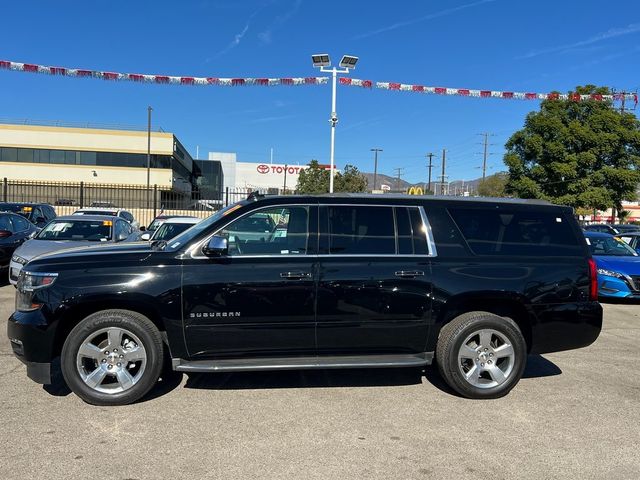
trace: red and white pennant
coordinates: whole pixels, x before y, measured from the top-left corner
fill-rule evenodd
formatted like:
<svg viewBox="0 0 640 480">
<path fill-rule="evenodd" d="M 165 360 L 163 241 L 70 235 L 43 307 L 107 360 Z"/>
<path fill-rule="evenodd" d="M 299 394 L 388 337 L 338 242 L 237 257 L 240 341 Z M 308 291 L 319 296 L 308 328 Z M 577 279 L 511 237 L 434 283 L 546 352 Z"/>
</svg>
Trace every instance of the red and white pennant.
<svg viewBox="0 0 640 480">
<path fill-rule="evenodd" d="M 161 84 L 205 86 L 241 86 L 250 85 L 267 86 L 288 85 L 292 86 L 305 85 L 318 85 L 328 83 L 328 77 L 302 77 L 262 78 L 247 77 L 243 78 L 200 77 L 188 76 L 173 76 L 149 74 L 123 73 L 32 64 L 0 60 L 0 68 L 15 71 L 74 77 L 83 77 L 118 81 L 130 81 Z M 635 93 L 597 94 L 575 94 L 520 92 L 438 87 L 390 82 L 375 82 L 368 80 L 341 77 L 339 80 L 341 85 L 388 90 L 415 92 L 429 94 L 463 96 L 481 98 L 493 98 L 531 100 L 541 100 L 554 99 L 561 100 L 632 101 L 637 105 L 639 96 Z"/>
<path fill-rule="evenodd" d="M 388 82 L 374 82 L 370 80 L 354 79 L 345 77 L 341 77 L 339 82 L 343 85 L 367 88 L 372 88 L 430 94 L 463 96 L 481 98 L 495 98 L 529 100 L 545 100 L 549 99 L 578 101 L 585 100 L 608 101 L 633 101 L 637 106 L 638 100 L 638 95 L 634 93 L 630 94 L 573 94 L 545 93 L 502 91 L 469 89 L 461 88 L 433 87 L 429 86 Z"/>
<path fill-rule="evenodd" d="M 122 73 L 103 71 L 39 65 L 0 60 L 0 69 L 6 69 L 15 71 L 74 77 L 84 77 L 118 81 L 130 81 L 162 84 L 208 86 L 242 86 L 247 85 L 270 86 L 287 85 L 291 86 L 324 84 L 328 82 L 328 77 L 297 77 L 275 78 L 230 78 L 208 77 L 178 76 L 156 75 L 129 73 Z"/>
</svg>

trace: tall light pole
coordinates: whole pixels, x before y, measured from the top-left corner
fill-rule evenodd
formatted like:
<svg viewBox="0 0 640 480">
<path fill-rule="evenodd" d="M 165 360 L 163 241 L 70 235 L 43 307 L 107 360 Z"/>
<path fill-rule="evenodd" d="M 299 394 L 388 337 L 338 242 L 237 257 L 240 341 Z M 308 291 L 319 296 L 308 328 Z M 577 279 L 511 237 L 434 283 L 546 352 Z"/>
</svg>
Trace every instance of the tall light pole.
<svg viewBox="0 0 640 480">
<path fill-rule="evenodd" d="M 152 107 L 148 105 L 148 110 L 147 141 L 147 186 L 147 190 L 146 194 L 147 202 L 147 209 L 151 208 L 150 207 L 150 174 L 151 152 L 151 117 Z"/>
<path fill-rule="evenodd" d="M 382 152 L 384 150 L 377 148 L 372 148 L 371 151 L 374 152 L 374 167 L 373 190 L 376 190 L 377 182 L 377 172 L 378 156 L 378 152 Z"/>
<path fill-rule="evenodd" d="M 330 58 L 328 54 L 316 54 L 312 56 L 312 63 L 315 68 L 320 68 L 321 73 L 332 73 L 332 98 L 331 115 L 329 120 L 331 127 L 330 160 L 330 178 L 329 193 L 333 193 L 334 189 L 334 175 L 335 161 L 334 157 L 335 149 L 335 129 L 338 122 L 336 107 L 337 75 L 350 73 L 350 69 L 354 69 L 359 57 L 344 55 L 341 60 L 339 65 L 342 69 L 334 67 L 329 68 L 331 64 Z"/>
</svg>

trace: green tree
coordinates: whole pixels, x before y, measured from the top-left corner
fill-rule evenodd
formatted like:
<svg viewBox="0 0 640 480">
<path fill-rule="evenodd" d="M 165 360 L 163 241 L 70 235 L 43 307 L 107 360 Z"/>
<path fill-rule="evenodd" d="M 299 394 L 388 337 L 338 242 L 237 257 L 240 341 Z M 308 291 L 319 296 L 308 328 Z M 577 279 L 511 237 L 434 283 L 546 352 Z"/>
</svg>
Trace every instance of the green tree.
<svg viewBox="0 0 640 480">
<path fill-rule="evenodd" d="M 505 188 L 507 183 L 508 178 L 507 173 L 501 172 L 487 177 L 479 182 L 478 187 L 478 195 L 486 197 L 502 197 L 506 196 Z"/>
<path fill-rule="evenodd" d="M 335 173 L 334 182 L 334 192 L 343 192 L 356 193 L 368 191 L 368 185 L 366 177 L 360 173 L 357 167 L 347 164 L 342 172 Z"/>
<path fill-rule="evenodd" d="M 528 113 L 523 129 L 513 134 L 505 146 L 507 151 L 504 160 L 510 171 L 506 191 L 519 197 L 547 199 L 555 203 L 600 210 L 612 207 L 620 212 L 623 201 L 635 201 L 637 185 L 640 181 L 640 122 L 632 113 L 619 113 L 610 102 L 591 100 L 544 100 L 539 111 Z M 589 85 L 577 88 L 575 94 L 610 94 L 608 88 Z"/>
<path fill-rule="evenodd" d="M 327 193 L 329 190 L 329 171 L 318 164 L 317 160 L 312 160 L 307 168 L 301 171 L 298 178 L 297 191 L 302 194 L 316 194 Z M 346 165 L 343 171 L 335 173 L 334 178 L 334 192 L 367 192 L 367 181 L 365 176 L 354 166 L 350 165 Z"/>
<path fill-rule="evenodd" d="M 308 167 L 302 170 L 299 175 L 296 190 L 302 194 L 316 194 L 327 193 L 329 190 L 329 171 L 319 165 L 317 160 L 311 160 Z"/>
</svg>

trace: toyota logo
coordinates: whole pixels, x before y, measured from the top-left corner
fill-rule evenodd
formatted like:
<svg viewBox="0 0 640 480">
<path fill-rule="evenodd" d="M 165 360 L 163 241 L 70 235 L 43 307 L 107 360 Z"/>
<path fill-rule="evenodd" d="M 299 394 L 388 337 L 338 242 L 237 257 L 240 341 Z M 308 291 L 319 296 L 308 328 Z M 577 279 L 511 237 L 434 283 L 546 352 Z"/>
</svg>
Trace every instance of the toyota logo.
<svg viewBox="0 0 640 480">
<path fill-rule="evenodd" d="M 257 166 L 257 169 L 258 173 L 263 174 L 264 174 L 268 173 L 270 169 L 268 165 L 264 164 L 261 164 Z"/>
</svg>

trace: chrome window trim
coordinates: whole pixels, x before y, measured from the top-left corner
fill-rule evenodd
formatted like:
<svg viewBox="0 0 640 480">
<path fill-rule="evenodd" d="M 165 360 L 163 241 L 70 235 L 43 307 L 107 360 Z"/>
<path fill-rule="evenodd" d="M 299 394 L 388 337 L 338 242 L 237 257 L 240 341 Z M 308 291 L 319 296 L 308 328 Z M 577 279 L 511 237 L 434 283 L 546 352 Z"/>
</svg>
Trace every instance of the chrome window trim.
<svg viewBox="0 0 640 480">
<path fill-rule="evenodd" d="M 307 254 L 298 254 L 276 255 L 272 254 L 254 255 L 242 255 L 234 257 L 236 258 L 317 258 L 348 258 L 353 257 L 362 258 L 366 257 L 373 258 L 396 258 L 400 257 L 419 258 L 430 258 L 437 257 L 437 251 L 431 226 L 423 206 L 412 204 L 388 204 L 344 203 L 321 203 L 315 204 L 302 203 L 298 204 L 277 204 L 265 206 L 248 212 L 228 222 L 211 234 L 187 249 L 185 255 L 193 259 L 207 259 L 211 258 L 202 254 L 198 255 L 202 250 L 202 247 L 215 235 L 233 222 L 248 215 L 267 208 L 288 208 L 294 206 L 304 206 L 310 208 L 315 206 L 319 207 L 344 206 L 366 206 L 394 208 L 418 208 L 425 230 L 425 236 L 429 253 L 425 255 L 417 254 L 318 254 L 311 255 Z M 306 237 L 309 238 L 309 230 Z"/>
</svg>

